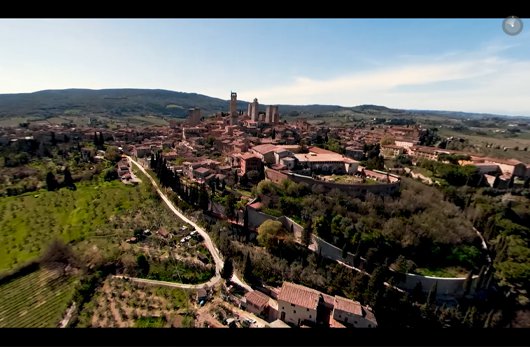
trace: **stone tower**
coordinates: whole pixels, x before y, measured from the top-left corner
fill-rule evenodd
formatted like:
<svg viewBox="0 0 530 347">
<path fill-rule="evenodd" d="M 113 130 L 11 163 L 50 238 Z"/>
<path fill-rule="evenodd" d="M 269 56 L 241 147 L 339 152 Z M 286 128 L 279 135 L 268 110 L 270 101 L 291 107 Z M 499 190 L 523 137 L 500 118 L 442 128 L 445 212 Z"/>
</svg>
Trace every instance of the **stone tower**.
<svg viewBox="0 0 530 347">
<path fill-rule="evenodd" d="M 237 102 L 237 93 L 235 92 L 231 92 L 230 109 L 230 125 L 237 125 L 238 121 Z"/>
<path fill-rule="evenodd" d="M 252 104 L 251 115 L 251 120 L 254 121 L 258 121 L 259 108 L 259 104 L 257 98 L 255 98 Z"/>
</svg>

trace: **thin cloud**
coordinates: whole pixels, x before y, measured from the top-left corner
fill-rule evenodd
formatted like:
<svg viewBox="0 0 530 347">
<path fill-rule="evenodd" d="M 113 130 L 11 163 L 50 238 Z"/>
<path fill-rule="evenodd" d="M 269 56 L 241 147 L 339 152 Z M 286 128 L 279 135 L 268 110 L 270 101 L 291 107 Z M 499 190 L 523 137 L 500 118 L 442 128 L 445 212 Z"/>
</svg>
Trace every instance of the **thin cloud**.
<svg viewBox="0 0 530 347">
<path fill-rule="evenodd" d="M 306 77 L 295 78 L 291 83 L 270 88 L 252 90 L 241 94 L 242 98 L 250 99 L 256 97 L 279 104 L 336 104 L 351 106 L 366 103 L 374 103 L 391 107 L 410 108 L 421 108 L 483 112 L 495 112 L 519 115 L 530 115 L 530 104 L 527 98 L 530 91 L 530 61 L 514 61 L 494 56 L 485 57 L 474 54 L 474 60 L 462 54 L 457 60 L 454 54 L 449 54 L 447 61 L 422 62 L 382 69 L 375 69 L 330 79 L 314 79 Z M 486 52 L 507 50 L 507 46 L 489 46 Z M 437 90 L 437 84 L 443 83 L 444 87 Z"/>
</svg>

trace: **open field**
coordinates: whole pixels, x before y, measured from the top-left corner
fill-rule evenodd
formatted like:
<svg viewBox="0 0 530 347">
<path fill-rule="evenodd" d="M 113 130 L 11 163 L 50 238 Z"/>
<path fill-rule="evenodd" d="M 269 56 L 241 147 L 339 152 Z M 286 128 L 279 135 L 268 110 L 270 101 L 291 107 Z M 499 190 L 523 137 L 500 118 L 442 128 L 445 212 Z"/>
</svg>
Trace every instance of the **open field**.
<svg viewBox="0 0 530 347">
<path fill-rule="evenodd" d="M 194 298 L 194 292 L 175 288 L 160 287 L 153 285 L 135 283 L 122 279 L 109 277 L 97 291 L 90 302 L 86 304 L 79 317 L 79 327 L 194 327 L 194 306 L 192 302 Z"/>
<path fill-rule="evenodd" d="M 101 182 L 97 184 L 79 184 L 77 190 L 62 189 L 56 192 L 40 191 L 13 197 L 7 197 L 0 200 L 0 241 L 3 246 L 0 250 L 0 271 L 11 269 L 19 264 L 38 256 L 43 248 L 55 237 L 62 239 L 66 242 L 82 240 L 86 238 L 105 236 L 113 232 L 114 221 L 130 209 L 135 209 L 141 204 L 145 197 L 142 193 L 142 188 L 127 186 L 117 181 L 111 182 Z"/>
<path fill-rule="evenodd" d="M 448 137 L 452 136 L 467 139 L 471 145 L 480 146 L 480 153 L 489 156 L 503 158 L 511 158 L 519 160 L 526 163 L 530 163 L 530 133 L 526 132 L 518 133 L 517 137 L 506 134 L 499 134 L 493 133 L 485 135 L 473 134 L 466 134 L 447 128 L 440 128 L 439 135 L 443 137 Z M 502 148 L 509 147 L 506 151 Z M 488 148 L 488 144 L 493 146 Z M 527 147 L 527 151 L 522 150 Z"/>
<path fill-rule="evenodd" d="M 62 269 L 58 268 L 42 268 L 22 277 L 13 280 L 5 284 L 0 285 L 0 327 L 56 327 L 62 318 L 64 313 L 71 302 L 74 290 L 75 277 L 66 275 L 62 275 Z"/>
</svg>

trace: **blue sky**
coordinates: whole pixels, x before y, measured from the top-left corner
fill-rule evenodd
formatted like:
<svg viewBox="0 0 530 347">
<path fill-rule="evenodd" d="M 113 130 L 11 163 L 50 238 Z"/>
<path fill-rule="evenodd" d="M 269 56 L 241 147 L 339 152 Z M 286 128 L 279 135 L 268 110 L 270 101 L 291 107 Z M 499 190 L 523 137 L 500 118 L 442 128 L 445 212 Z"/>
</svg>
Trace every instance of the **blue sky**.
<svg viewBox="0 0 530 347">
<path fill-rule="evenodd" d="M 0 93 L 29 92 L 45 89 L 80 88 L 156 88 L 198 93 L 228 99 L 231 90 L 236 91 L 240 99 L 250 100 L 256 97 L 263 104 L 335 104 L 350 106 L 369 103 L 399 108 L 452 110 L 520 115 L 530 115 L 530 28 L 515 36 L 508 36 L 501 29 L 502 19 L 218 19 L 82 20 L 0 20 Z"/>
</svg>

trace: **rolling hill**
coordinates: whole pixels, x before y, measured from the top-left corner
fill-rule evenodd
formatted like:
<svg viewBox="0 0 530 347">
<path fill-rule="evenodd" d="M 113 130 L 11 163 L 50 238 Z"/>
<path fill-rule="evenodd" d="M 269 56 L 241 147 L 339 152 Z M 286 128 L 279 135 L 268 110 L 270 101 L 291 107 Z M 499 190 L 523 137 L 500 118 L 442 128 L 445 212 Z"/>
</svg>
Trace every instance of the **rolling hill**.
<svg viewBox="0 0 530 347">
<path fill-rule="evenodd" d="M 32 93 L 8 94 L 0 94 L 0 117 L 15 117 L 19 116 L 37 118 L 42 118 L 67 115 L 92 116 L 100 115 L 114 117 L 141 116 L 149 115 L 181 118 L 185 117 L 189 108 L 198 106 L 202 111 L 203 115 L 207 116 L 216 112 L 228 112 L 229 101 L 200 94 L 156 89 L 104 89 L 100 90 L 82 89 L 65 89 L 63 90 L 45 90 Z M 330 115 L 337 112 L 348 112 L 352 114 L 361 114 L 373 116 L 406 117 L 438 117 L 442 116 L 460 119 L 465 118 L 482 118 L 487 116 L 506 117 L 504 116 L 448 111 L 414 110 L 401 110 L 375 105 L 362 105 L 351 107 L 346 107 L 335 105 L 279 105 L 280 114 L 293 116 L 304 115 Z M 249 102 L 240 100 L 237 109 L 246 110 Z M 260 111 L 265 111 L 266 105 L 260 105 Z"/>
</svg>

